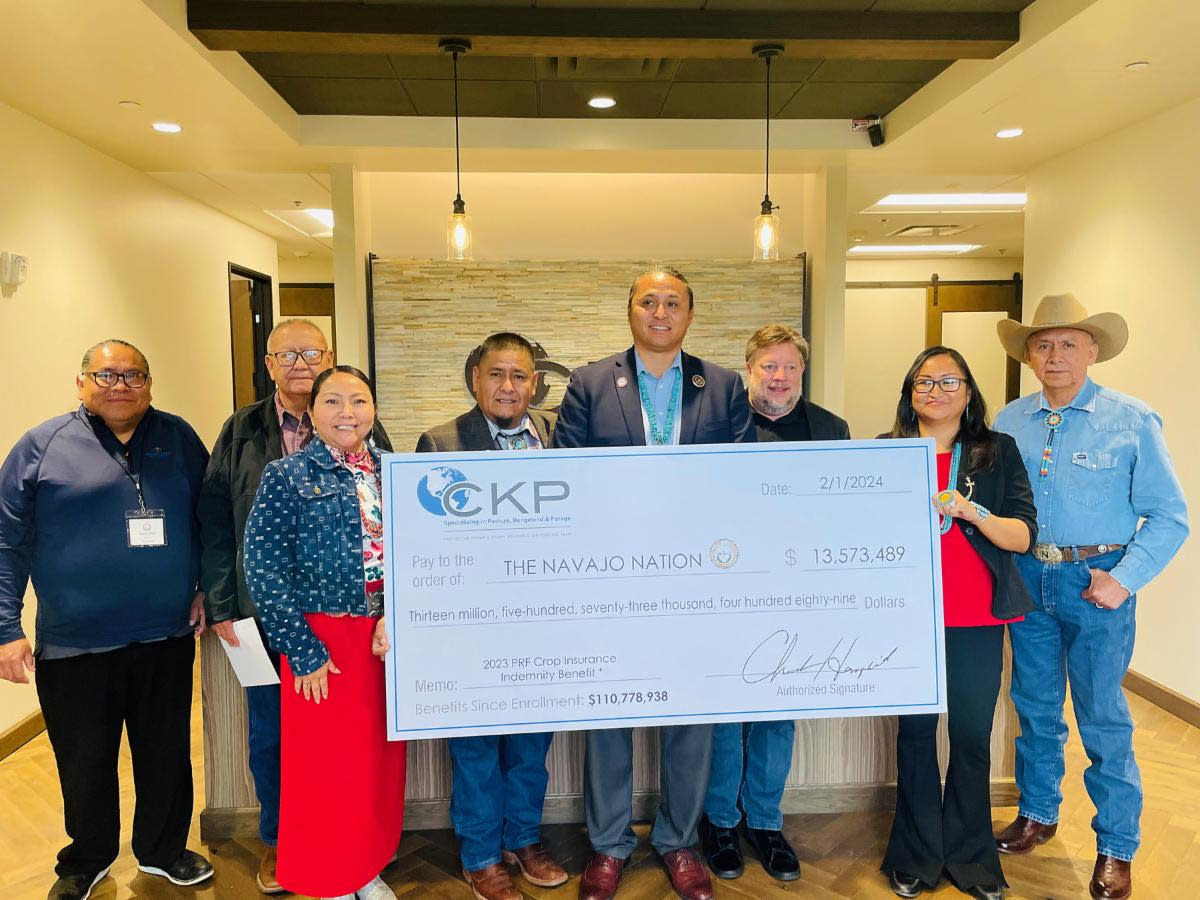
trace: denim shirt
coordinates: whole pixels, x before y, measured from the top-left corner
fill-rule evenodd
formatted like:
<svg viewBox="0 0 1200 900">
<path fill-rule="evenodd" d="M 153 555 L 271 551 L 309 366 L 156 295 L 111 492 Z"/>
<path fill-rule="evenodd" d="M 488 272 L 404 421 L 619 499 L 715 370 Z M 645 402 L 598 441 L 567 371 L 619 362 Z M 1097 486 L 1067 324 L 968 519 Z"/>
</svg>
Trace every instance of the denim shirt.
<svg viewBox="0 0 1200 900">
<path fill-rule="evenodd" d="M 1061 410 L 1064 417 L 1054 436 L 1047 477 L 1040 477 L 1048 430 L 1044 418 L 1052 408 L 1041 392 L 1025 396 L 1007 405 L 997 416 L 994 427 L 1015 437 L 1028 473 L 1038 511 L 1038 541 L 1063 546 L 1126 544 L 1124 556 L 1111 573 L 1130 593 L 1136 593 L 1165 567 L 1188 535 L 1187 510 L 1182 487 L 1173 469 L 1163 434 L 1161 417 L 1136 398 L 1096 385 L 1089 377 L 1075 398 Z"/>
<path fill-rule="evenodd" d="M 266 465 L 246 526 L 244 542 L 246 581 L 271 646 L 286 657 L 294 675 L 308 675 L 329 660 L 328 652 L 305 620 L 304 613 L 341 613 L 368 616 L 362 555 L 363 535 L 357 494 L 352 473 L 334 460 L 324 442 L 316 438 L 301 451 Z M 367 444 L 377 467 L 381 455 L 371 441 Z"/>
</svg>

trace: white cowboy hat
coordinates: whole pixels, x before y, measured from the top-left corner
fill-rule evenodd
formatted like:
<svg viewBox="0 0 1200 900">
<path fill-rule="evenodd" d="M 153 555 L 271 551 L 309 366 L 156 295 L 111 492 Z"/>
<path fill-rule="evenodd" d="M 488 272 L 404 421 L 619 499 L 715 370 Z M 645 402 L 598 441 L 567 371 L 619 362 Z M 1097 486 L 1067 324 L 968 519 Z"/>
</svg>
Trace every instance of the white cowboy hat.
<svg viewBox="0 0 1200 900">
<path fill-rule="evenodd" d="M 1005 319 L 997 322 L 997 332 L 1007 355 L 1019 361 L 1025 361 L 1028 337 L 1040 331 L 1057 328 L 1071 328 L 1084 331 L 1092 336 L 1099 348 L 1096 362 L 1103 362 L 1116 356 L 1125 348 L 1129 336 L 1127 323 L 1119 314 L 1107 312 L 1089 316 L 1084 306 L 1070 293 L 1045 296 L 1040 302 L 1029 325 L 1024 325 L 1012 319 Z"/>
</svg>

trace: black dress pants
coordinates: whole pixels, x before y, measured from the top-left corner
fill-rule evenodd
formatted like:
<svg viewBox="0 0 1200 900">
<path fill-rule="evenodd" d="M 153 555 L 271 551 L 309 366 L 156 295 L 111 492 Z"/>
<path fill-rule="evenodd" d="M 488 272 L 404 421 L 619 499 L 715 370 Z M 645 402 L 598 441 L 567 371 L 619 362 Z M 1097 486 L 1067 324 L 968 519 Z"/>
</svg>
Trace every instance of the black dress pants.
<svg viewBox="0 0 1200 900">
<path fill-rule="evenodd" d="M 133 644 L 113 651 L 37 662 L 36 687 L 58 769 L 64 803 L 65 827 L 71 842 L 58 853 L 57 875 L 92 874 L 109 866 L 117 857 L 120 837 L 118 756 L 123 726 L 128 734 L 136 795 L 131 848 L 140 864 L 163 868 L 174 862 L 185 848 L 193 807 L 193 790 L 190 754 L 190 719 L 195 641 L 191 635 L 147 643 Z"/>
<path fill-rule="evenodd" d="M 949 763 L 943 796 L 936 750 L 937 715 L 900 716 L 897 746 L 898 768 L 896 813 L 882 868 L 888 874 L 897 871 L 916 876 L 928 887 L 936 887 L 944 871 L 961 890 L 986 884 L 1006 886 L 992 830 L 990 798 L 990 737 L 1002 670 L 1003 626 L 946 628 L 947 696 Z"/>
</svg>

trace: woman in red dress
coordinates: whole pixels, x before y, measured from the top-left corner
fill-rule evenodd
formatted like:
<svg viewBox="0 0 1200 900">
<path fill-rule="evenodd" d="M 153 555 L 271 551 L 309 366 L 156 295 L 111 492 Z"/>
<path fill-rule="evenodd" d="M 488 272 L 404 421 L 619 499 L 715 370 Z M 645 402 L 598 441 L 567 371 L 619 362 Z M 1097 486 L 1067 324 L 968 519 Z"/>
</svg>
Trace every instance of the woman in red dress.
<svg viewBox="0 0 1200 900">
<path fill-rule="evenodd" d="M 1036 536 L 1036 511 L 1025 467 L 1012 437 L 990 430 L 984 400 L 964 358 L 955 350 L 937 345 L 920 353 L 904 379 L 891 437 L 929 437 L 936 441 L 939 492 L 932 498 L 941 516 L 941 548 L 950 760 L 943 794 L 936 749 L 937 714 L 900 716 L 897 743 L 898 780 L 896 813 L 882 869 L 889 877 L 892 891 L 902 897 L 916 897 L 922 890 L 935 888 L 944 874 L 962 891 L 981 900 L 1000 900 L 1006 885 L 992 832 L 990 805 L 990 736 L 1002 670 L 1004 626 L 1033 608 L 1012 556 L 1026 551 Z"/>
<path fill-rule="evenodd" d="M 350 366 L 338 366 L 319 375 L 313 385 L 310 414 L 317 436 L 302 450 L 267 466 L 247 523 L 245 561 L 247 581 L 271 645 L 281 653 L 281 787 L 277 877 L 282 887 L 296 893 L 343 900 L 391 900 L 395 895 L 379 875 L 394 854 L 401 835 L 405 782 L 405 744 L 386 740 L 384 656 L 389 647 L 383 625 L 383 564 L 380 453 L 368 439 L 376 412 L 368 377 Z"/>
</svg>

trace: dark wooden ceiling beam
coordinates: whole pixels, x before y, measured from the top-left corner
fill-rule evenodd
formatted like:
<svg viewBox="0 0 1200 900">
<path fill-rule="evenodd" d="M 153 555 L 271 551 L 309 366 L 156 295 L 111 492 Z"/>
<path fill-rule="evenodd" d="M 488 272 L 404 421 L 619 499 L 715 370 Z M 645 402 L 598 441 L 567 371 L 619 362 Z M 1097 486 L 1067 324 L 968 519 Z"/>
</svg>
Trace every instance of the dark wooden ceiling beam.
<svg viewBox="0 0 1200 900">
<path fill-rule="evenodd" d="M 215 2 L 188 0 L 188 28 L 209 49 L 254 52 L 397 54 L 437 54 L 439 37 L 469 37 L 475 54 L 490 56 L 578 56 L 587 57 L 746 58 L 761 42 L 784 43 L 787 54 L 795 58 L 949 59 L 994 58 L 1019 40 L 1018 13 L 949 13 L 793 12 L 608 8 L 596 9 L 379 5 L 356 5 L 332 2 Z"/>
</svg>

